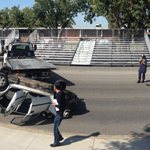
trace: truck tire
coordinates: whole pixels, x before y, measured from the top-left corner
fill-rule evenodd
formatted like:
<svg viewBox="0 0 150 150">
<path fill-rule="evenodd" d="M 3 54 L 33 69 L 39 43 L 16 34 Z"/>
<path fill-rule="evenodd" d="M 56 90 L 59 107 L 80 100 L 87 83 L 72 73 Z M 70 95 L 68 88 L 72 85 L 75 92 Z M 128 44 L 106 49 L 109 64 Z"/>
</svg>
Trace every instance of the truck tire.
<svg viewBox="0 0 150 150">
<path fill-rule="evenodd" d="M 0 92 L 5 90 L 8 86 L 9 85 L 8 81 L 8 77 L 3 73 L 0 73 Z"/>
<path fill-rule="evenodd" d="M 3 66 L 0 71 L 1 72 L 8 76 L 10 74 L 12 74 L 12 69 L 11 68 L 7 66 Z"/>
</svg>

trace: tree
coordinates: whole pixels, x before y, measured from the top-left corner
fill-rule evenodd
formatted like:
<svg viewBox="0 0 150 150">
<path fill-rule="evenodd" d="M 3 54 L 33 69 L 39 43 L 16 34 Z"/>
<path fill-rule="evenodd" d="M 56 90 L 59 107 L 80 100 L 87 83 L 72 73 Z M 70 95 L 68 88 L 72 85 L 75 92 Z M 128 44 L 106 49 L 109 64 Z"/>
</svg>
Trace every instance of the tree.
<svg viewBox="0 0 150 150">
<path fill-rule="evenodd" d="M 23 21 L 24 27 L 25 27 L 29 28 L 27 29 L 30 30 L 34 27 L 39 26 L 39 21 L 38 23 L 39 20 L 35 18 L 35 14 L 32 8 L 26 7 L 22 10 L 23 16 Z"/>
<path fill-rule="evenodd" d="M 4 9 L 0 10 L 0 26 L 3 30 L 5 28 L 7 29 L 11 27 L 23 27 L 24 24 L 23 23 L 24 18 L 23 20 L 23 14 L 21 10 L 19 10 L 19 6 L 15 6 L 10 9 L 7 8 L 7 7 Z"/>
<path fill-rule="evenodd" d="M 56 30 L 59 26 L 62 28 L 68 27 L 72 27 L 73 24 L 75 24 L 74 17 L 76 17 L 78 13 L 82 11 L 82 9 L 85 4 L 86 0 L 35 0 L 35 4 L 33 8 L 36 15 L 36 18 L 39 19 L 41 28 L 42 27 L 49 28 L 56 28 Z M 60 34 L 62 33 L 61 31 Z"/>
<path fill-rule="evenodd" d="M 0 26 L 2 29 L 7 28 L 9 28 L 12 24 L 12 22 L 11 22 L 9 14 L 10 10 L 6 7 L 5 9 L 0 10 Z"/>
<path fill-rule="evenodd" d="M 23 13 L 19 8 L 19 6 L 15 6 L 11 8 L 10 11 L 9 16 L 10 14 L 10 18 L 12 25 L 12 27 L 24 27 L 24 20 Z"/>
<path fill-rule="evenodd" d="M 109 24 L 109 28 L 124 28 L 133 29 L 146 28 L 150 27 L 150 0 L 88 0 L 87 6 L 89 4 L 90 7 L 89 7 L 87 12 L 86 13 L 85 20 L 91 22 L 92 24 L 92 19 L 96 16 L 105 16 Z"/>
</svg>

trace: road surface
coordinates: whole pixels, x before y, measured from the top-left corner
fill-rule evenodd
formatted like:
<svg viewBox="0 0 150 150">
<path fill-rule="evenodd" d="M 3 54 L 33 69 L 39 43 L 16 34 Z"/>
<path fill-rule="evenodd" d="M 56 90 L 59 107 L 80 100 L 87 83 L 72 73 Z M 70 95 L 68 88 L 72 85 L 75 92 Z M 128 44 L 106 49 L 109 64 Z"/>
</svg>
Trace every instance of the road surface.
<svg viewBox="0 0 150 150">
<path fill-rule="evenodd" d="M 146 77 L 146 83 L 137 84 L 138 72 L 138 67 L 94 67 L 72 66 L 57 66 L 57 70 L 54 70 L 54 74 L 51 79 L 50 79 L 45 82 L 54 83 L 58 79 L 62 79 L 66 81 L 67 85 L 67 89 L 71 90 L 77 94 L 79 99 L 78 104 L 76 108 L 72 114 L 71 118 L 63 120 L 60 129 L 62 132 L 80 134 L 89 134 L 93 133 L 98 132 L 102 135 L 142 135 L 149 134 L 150 130 L 150 86 L 148 86 L 150 83 L 150 75 L 149 68 Z M 53 132 L 53 118 L 46 119 L 41 116 L 23 125 L 28 128 L 32 128 L 49 132 Z M 15 117 L 20 117 L 20 115 L 13 114 L 7 117 L 3 117 L 3 111 L 0 115 L 0 123 L 10 124 L 11 120 Z"/>
</svg>

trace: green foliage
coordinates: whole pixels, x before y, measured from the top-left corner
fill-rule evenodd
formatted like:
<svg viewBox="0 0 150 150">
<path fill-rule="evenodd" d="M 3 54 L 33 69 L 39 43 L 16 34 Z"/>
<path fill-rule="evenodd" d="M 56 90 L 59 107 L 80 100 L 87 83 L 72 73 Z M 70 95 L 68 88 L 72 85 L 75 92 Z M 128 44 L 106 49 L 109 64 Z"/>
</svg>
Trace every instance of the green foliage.
<svg viewBox="0 0 150 150">
<path fill-rule="evenodd" d="M 10 15 L 10 20 L 12 24 L 12 27 L 24 27 L 24 22 L 23 13 L 20 9 L 19 11 L 19 6 L 15 7 L 17 6 L 15 6 L 10 9 L 9 17 Z"/>
<path fill-rule="evenodd" d="M 39 20 L 35 18 L 35 14 L 32 8 L 26 7 L 22 10 L 23 16 L 23 21 L 24 27 L 26 27 L 30 30 L 34 27 L 39 26 L 38 20 L 39 22 Z"/>
<path fill-rule="evenodd" d="M 5 9 L 0 10 L 0 27 L 4 29 L 5 28 L 9 28 L 9 25 L 10 27 L 12 23 L 11 23 L 9 14 L 10 10 L 6 7 Z"/>
<path fill-rule="evenodd" d="M 109 28 L 123 28 L 121 27 L 128 28 L 149 28 L 150 26 L 150 0 L 88 0 L 88 4 L 90 4 L 90 6 L 86 14 L 85 19 L 86 20 L 90 22 L 92 22 L 92 19 L 96 16 L 105 16 L 109 24 Z"/>
<path fill-rule="evenodd" d="M 22 10 L 19 9 L 19 6 L 15 6 L 10 9 L 10 10 L 7 8 L 0 10 L 0 27 L 4 28 L 17 27 L 27 27 L 29 30 L 33 28 L 34 27 L 56 28 L 57 28 L 60 26 L 62 28 L 68 27 L 72 27 L 73 24 L 75 24 L 74 17 L 76 17 L 78 13 L 82 12 L 85 9 L 86 5 L 85 5 L 87 0 L 35 0 L 35 4 L 33 7 L 33 8 L 26 7 Z"/>
<path fill-rule="evenodd" d="M 21 10 L 19 10 L 19 6 L 15 6 L 10 9 L 7 8 L 7 7 L 4 9 L 0 10 L 0 27 L 4 29 L 4 28 L 8 28 L 7 29 L 11 27 L 23 27 L 24 25 L 23 20 L 24 22 L 23 14 Z"/>
<path fill-rule="evenodd" d="M 32 8 L 26 7 L 22 10 L 19 9 L 19 6 L 15 6 L 10 9 L 7 8 L 7 7 L 4 9 L 0 10 L 0 27 L 4 29 L 4 28 L 8 28 L 7 29 L 11 27 L 27 27 L 29 30 L 36 26 L 39 26 L 38 19 L 35 18 L 35 14 Z"/>
<path fill-rule="evenodd" d="M 35 0 L 35 4 L 33 8 L 36 15 L 36 18 L 39 19 L 41 28 L 42 27 L 49 28 L 58 28 L 59 25 L 62 28 L 68 27 L 72 27 L 73 24 L 75 24 L 75 22 L 73 18 L 77 16 L 77 14 L 83 10 L 83 8 L 85 5 L 86 0 Z"/>
</svg>

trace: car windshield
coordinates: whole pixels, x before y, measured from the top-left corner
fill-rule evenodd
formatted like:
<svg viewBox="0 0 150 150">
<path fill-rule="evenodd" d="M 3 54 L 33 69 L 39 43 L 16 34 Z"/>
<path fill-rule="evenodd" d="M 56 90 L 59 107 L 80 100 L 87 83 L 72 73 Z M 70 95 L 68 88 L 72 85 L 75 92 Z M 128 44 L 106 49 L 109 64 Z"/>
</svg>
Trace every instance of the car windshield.
<svg viewBox="0 0 150 150">
<path fill-rule="evenodd" d="M 12 51 L 19 50 L 29 50 L 29 45 L 13 45 L 12 47 Z"/>
</svg>

